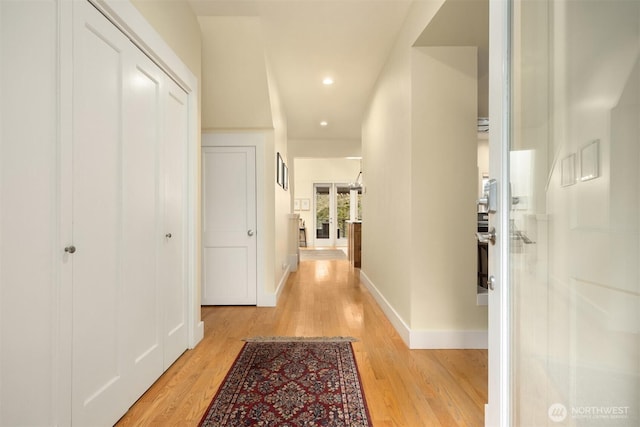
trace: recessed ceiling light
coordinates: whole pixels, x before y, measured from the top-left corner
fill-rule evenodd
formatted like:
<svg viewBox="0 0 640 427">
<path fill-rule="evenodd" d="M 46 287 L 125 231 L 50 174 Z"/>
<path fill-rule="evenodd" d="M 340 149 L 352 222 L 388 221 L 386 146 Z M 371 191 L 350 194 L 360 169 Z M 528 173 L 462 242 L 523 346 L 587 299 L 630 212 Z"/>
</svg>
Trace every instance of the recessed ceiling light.
<svg viewBox="0 0 640 427">
<path fill-rule="evenodd" d="M 329 86 L 327 85 L 332 85 L 334 82 L 333 78 L 329 77 L 325 77 L 322 82 L 324 83 L 322 84 Z"/>
<path fill-rule="evenodd" d="M 322 121 L 321 120 L 320 125 L 324 127 L 328 126 L 328 122 L 326 121 Z"/>
</svg>

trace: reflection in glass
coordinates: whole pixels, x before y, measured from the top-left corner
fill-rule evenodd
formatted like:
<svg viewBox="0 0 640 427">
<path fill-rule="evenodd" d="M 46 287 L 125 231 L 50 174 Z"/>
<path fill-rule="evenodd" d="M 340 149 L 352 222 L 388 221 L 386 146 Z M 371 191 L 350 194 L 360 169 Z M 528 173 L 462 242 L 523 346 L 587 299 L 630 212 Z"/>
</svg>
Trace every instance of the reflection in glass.
<svg viewBox="0 0 640 427">
<path fill-rule="evenodd" d="M 511 207 L 510 276 L 512 329 L 513 426 L 640 426 L 640 127 L 640 47 L 640 1 L 515 0 L 512 8 L 511 149 L 510 182 L 514 202 Z M 590 164 L 574 165 L 590 171 L 589 181 L 575 181 L 567 163 L 561 159 L 587 157 L 583 149 L 597 140 L 600 154 L 589 157 Z"/>
</svg>

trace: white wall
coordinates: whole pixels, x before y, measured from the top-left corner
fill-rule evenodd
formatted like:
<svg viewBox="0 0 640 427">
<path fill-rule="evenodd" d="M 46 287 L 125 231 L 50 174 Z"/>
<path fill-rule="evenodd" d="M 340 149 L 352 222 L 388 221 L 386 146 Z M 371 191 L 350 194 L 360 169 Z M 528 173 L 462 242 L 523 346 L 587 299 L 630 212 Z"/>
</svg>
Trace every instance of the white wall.
<svg viewBox="0 0 640 427">
<path fill-rule="evenodd" d="M 473 336 L 487 328 L 487 307 L 476 305 L 477 259 L 476 223 L 477 153 L 477 49 L 473 47 L 414 47 L 412 58 L 412 93 L 411 210 L 409 222 L 412 230 L 410 251 L 411 291 L 411 330 L 450 332 L 453 340 L 458 340 L 457 334 L 461 334 L 459 345 L 463 347 L 483 346 L 473 342 L 475 338 L 463 338 L 467 331 Z M 424 340 L 436 340 L 427 333 Z"/>
<path fill-rule="evenodd" d="M 289 221 L 289 215 L 292 211 L 290 202 L 293 193 L 292 184 L 292 171 L 289 171 L 289 182 L 287 191 L 277 184 L 276 177 L 276 153 L 280 153 L 286 165 L 292 170 L 293 160 L 288 153 L 289 149 L 287 130 L 287 120 L 282 107 L 278 88 L 273 77 L 268 60 L 266 64 L 270 99 L 271 113 L 273 120 L 273 129 L 271 133 L 273 140 L 273 150 L 268 152 L 265 165 L 273 168 L 271 174 L 266 174 L 265 186 L 273 188 L 274 206 L 274 226 L 268 233 L 274 233 L 268 236 L 269 241 L 274 242 L 273 257 L 273 270 L 271 274 L 273 278 L 273 287 L 266 287 L 266 292 L 274 294 L 275 298 L 272 305 L 275 305 L 275 301 L 284 287 L 290 270 L 296 270 L 297 266 L 289 264 L 294 261 L 290 256 L 289 242 L 293 237 L 289 235 L 292 231 Z"/>
<path fill-rule="evenodd" d="M 282 290 L 290 269 L 287 244 L 289 235 L 288 215 L 291 211 L 291 193 L 276 184 L 276 153 L 280 153 L 286 163 L 291 164 L 288 154 L 287 120 L 282 108 L 278 89 L 265 56 L 260 19 L 256 17 L 208 17 L 198 17 L 202 33 L 202 53 L 203 97 L 202 126 L 204 134 L 211 135 L 218 145 L 228 142 L 235 145 L 242 144 L 243 140 L 258 146 L 257 169 L 263 172 L 258 179 L 259 194 L 261 198 L 258 219 L 262 225 L 258 230 L 261 245 L 258 269 L 258 305 L 275 306 L 278 293 Z"/>
<path fill-rule="evenodd" d="M 399 319 L 394 325 L 398 328 L 407 328 L 411 319 L 411 285 L 407 259 L 411 238 L 410 220 L 395 211 L 406 212 L 411 209 L 411 100 L 411 47 L 443 2 L 416 2 L 412 4 L 403 27 L 378 80 L 363 121 L 362 140 L 363 174 L 366 178 L 367 189 L 363 197 L 362 274 L 365 281 L 374 285 L 381 296 L 379 300 L 382 304 L 391 307 L 391 315 Z M 376 233 L 366 233 L 367 228 L 373 229 Z"/>
<path fill-rule="evenodd" d="M 202 16 L 198 18 L 202 34 L 202 66 L 203 70 L 202 93 L 203 101 L 202 126 L 203 130 L 262 129 L 272 129 L 274 124 L 271 108 L 268 71 L 266 66 L 260 19 L 256 17 L 234 17 Z"/>
<path fill-rule="evenodd" d="M 160 35 L 197 78 L 201 81 L 202 43 L 201 33 L 196 16 L 186 0 L 159 1 L 155 0 L 131 0 L 132 3 Z"/>
<path fill-rule="evenodd" d="M 291 139 L 289 142 L 289 152 L 292 157 L 297 158 L 329 158 L 352 157 L 361 157 L 361 140 L 357 139 L 330 139 L 326 140 L 308 139 Z"/>
<path fill-rule="evenodd" d="M 486 308 L 475 307 L 475 208 L 477 177 L 477 137 L 475 128 L 477 116 L 477 94 L 469 86 L 477 76 L 466 64 L 459 71 L 447 64 L 442 67 L 436 63 L 415 65 L 426 58 L 420 56 L 424 51 L 412 48 L 416 39 L 424 30 L 443 2 L 415 2 L 375 88 L 363 126 L 363 168 L 367 191 L 363 198 L 363 223 L 376 233 L 362 233 L 362 276 L 405 341 L 415 347 L 486 347 Z M 432 73 L 442 73 L 445 85 L 451 83 L 446 76 L 447 71 L 464 75 L 460 81 L 471 98 L 462 102 L 456 97 L 457 107 L 447 101 L 450 97 L 420 75 L 419 68 L 425 67 Z M 429 111 L 440 101 L 456 115 L 435 115 L 442 123 L 429 122 Z M 438 232 L 430 233 L 433 228 L 452 231 L 453 235 Z M 437 250 L 438 246 L 446 250 L 446 258 Z"/>
</svg>

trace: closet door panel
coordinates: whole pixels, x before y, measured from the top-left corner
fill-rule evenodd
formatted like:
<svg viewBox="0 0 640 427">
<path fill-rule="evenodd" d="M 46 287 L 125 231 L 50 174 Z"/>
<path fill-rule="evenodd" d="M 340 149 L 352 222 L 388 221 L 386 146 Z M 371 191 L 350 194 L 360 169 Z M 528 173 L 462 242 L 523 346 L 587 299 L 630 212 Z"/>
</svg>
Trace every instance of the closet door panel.
<svg viewBox="0 0 640 427">
<path fill-rule="evenodd" d="M 124 138 L 122 162 L 123 190 L 123 276 L 127 343 L 129 363 L 134 365 L 131 388 L 133 398 L 139 397 L 162 372 L 163 355 L 160 331 L 160 292 L 158 284 L 157 263 L 159 238 L 158 173 L 158 153 L 160 145 L 161 84 L 161 72 L 139 51 L 133 46 L 126 57 L 124 89 Z"/>
<path fill-rule="evenodd" d="M 162 281 L 163 297 L 165 311 L 163 328 L 164 338 L 164 365 L 165 369 L 170 365 L 186 350 L 188 337 L 187 322 L 187 290 L 185 272 L 185 246 L 186 242 L 185 197 L 186 156 L 188 132 L 187 94 L 172 81 L 168 80 L 167 84 L 168 90 L 165 96 L 164 142 L 164 189 L 164 238 L 161 245 L 161 269 L 160 280 Z"/>
<path fill-rule="evenodd" d="M 185 276 L 185 183 L 188 124 L 187 95 L 156 65 L 88 2 L 74 2 L 73 93 L 73 242 L 77 250 L 70 258 L 73 263 L 73 308 L 72 417 L 74 425 L 113 425 L 187 347 L 187 292 Z"/>
<path fill-rule="evenodd" d="M 76 250 L 73 256 L 73 421 L 75 425 L 100 425 L 113 424 L 128 406 L 127 368 L 123 350 L 127 344 L 124 340 L 124 311 L 122 219 L 122 192 L 121 169 L 122 147 L 122 64 L 128 40 L 85 2 L 77 3 L 74 33 L 73 163 L 73 240 Z"/>
</svg>

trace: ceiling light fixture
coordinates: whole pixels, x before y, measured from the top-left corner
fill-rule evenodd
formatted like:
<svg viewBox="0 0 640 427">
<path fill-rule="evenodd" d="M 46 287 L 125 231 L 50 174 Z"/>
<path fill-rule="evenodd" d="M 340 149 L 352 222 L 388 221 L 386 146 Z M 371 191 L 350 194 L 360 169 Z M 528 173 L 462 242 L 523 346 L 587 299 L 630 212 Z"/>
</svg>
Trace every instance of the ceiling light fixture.
<svg viewBox="0 0 640 427">
<path fill-rule="evenodd" d="M 328 86 L 333 84 L 334 82 L 334 80 L 330 77 L 325 77 L 322 82 L 324 85 Z"/>
<path fill-rule="evenodd" d="M 328 126 L 328 122 L 326 121 L 322 121 L 321 120 L 320 125 L 324 127 Z"/>
</svg>

